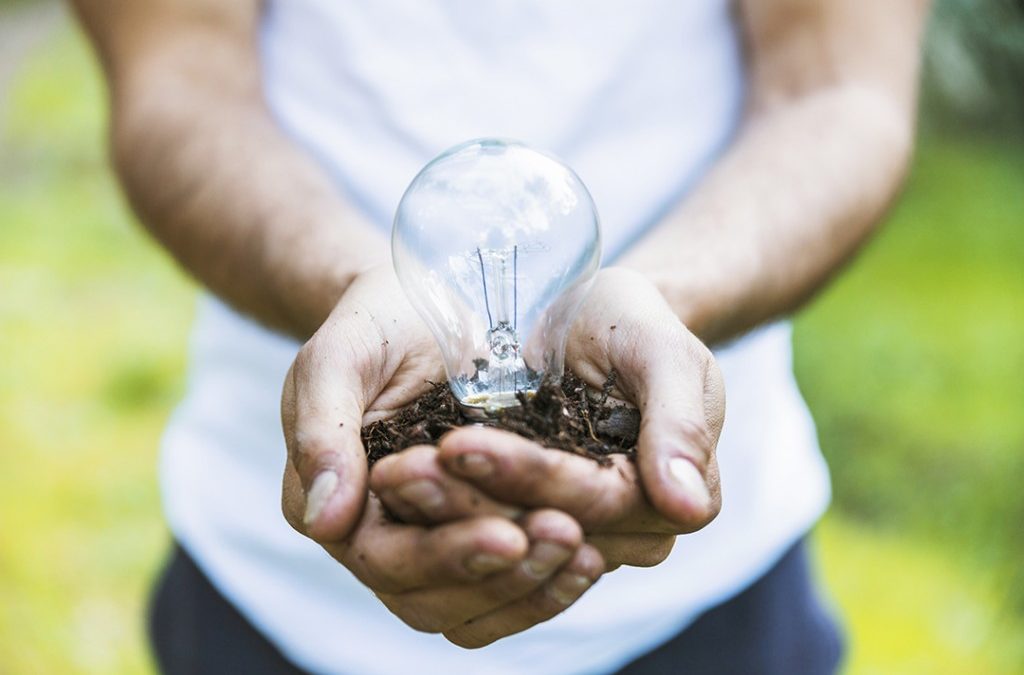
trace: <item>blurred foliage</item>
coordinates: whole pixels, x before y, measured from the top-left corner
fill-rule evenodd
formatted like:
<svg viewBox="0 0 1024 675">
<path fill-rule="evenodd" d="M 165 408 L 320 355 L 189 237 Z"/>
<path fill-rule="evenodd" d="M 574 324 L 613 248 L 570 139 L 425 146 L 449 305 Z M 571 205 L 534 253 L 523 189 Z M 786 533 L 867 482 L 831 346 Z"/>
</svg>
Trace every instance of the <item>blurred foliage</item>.
<svg viewBox="0 0 1024 675">
<path fill-rule="evenodd" d="M 924 69 L 923 120 L 927 126 L 947 132 L 998 133 L 1024 136 L 1024 0 L 935 0 L 928 34 Z"/>
<path fill-rule="evenodd" d="M 839 595 L 850 602 L 859 640 L 875 634 L 900 641 L 901 631 L 878 631 L 881 625 L 918 631 L 874 610 L 872 620 L 857 621 L 865 603 L 885 603 L 911 617 L 933 620 L 943 616 L 934 603 L 962 596 L 969 584 L 987 583 L 991 624 L 949 614 L 947 632 L 969 623 L 980 654 L 1001 658 L 1010 672 L 1024 671 L 1024 575 L 1024 502 L 1019 484 L 1024 473 L 1024 203 L 1024 147 L 991 142 L 924 138 L 904 196 L 867 250 L 796 322 L 796 368 L 799 381 L 817 420 L 822 446 L 834 474 L 834 509 L 849 528 L 868 529 L 880 540 L 876 568 L 862 577 L 836 580 L 837 585 L 866 583 L 877 573 L 894 582 L 884 593 Z M 930 576 L 960 568 L 969 579 L 952 580 L 932 598 L 923 588 Z M 956 672 L 945 658 L 928 668 L 882 668 L 877 672 Z M 925 547 L 942 552 L 943 564 L 926 565 Z M 963 672 L 988 672 L 965 660 Z M 826 559 L 838 570 L 844 565 L 826 550 Z M 894 593 L 910 604 L 893 603 Z M 945 649 L 957 644 L 949 634 Z"/>
<path fill-rule="evenodd" d="M 106 167 L 101 136 L 104 108 L 98 77 L 81 41 L 65 35 L 44 45 L 21 72 L 9 97 L 0 92 L 5 114 L 0 127 L 0 673 L 146 673 L 150 668 L 143 637 L 143 605 L 168 537 L 160 519 L 155 472 L 157 442 L 169 409 L 181 391 L 185 344 L 194 292 L 164 256 L 139 233 L 128 216 Z"/>
<path fill-rule="evenodd" d="M 1024 550 L 1024 504 L 1018 487 L 1024 472 L 1024 274 L 1023 148 L 1005 143 L 925 138 L 905 196 L 881 234 L 847 272 L 796 321 L 797 370 L 814 412 L 835 475 L 835 507 L 815 536 L 824 574 L 851 631 L 850 673 L 1016 673 L 1024 670 L 1024 596 L 1019 569 Z M 97 74 L 78 37 L 62 34 L 37 51 L 17 79 L 0 131 L 0 673 L 150 673 L 143 632 L 143 602 L 169 540 L 159 515 L 155 470 L 159 433 L 183 385 L 184 350 L 195 289 L 131 223 L 102 159 L 103 97 Z"/>
<path fill-rule="evenodd" d="M 798 372 L 806 394 L 814 408 L 831 466 L 842 479 L 836 486 L 836 500 L 847 512 L 884 527 L 920 529 L 926 535 L 965 545 L 987 565 L 1024 561 L 1024 500 L 1015 478 L 1024 477 L 1024 198 L 1024 148 L 946 140 L 924 144 L 906 192 L 881 233 L 856 264 L 797 322 Z M 941 499 L 907 500 L 907 489 L 920 490 Z M 1014 588 L 1017 609 L 1024 611 L 1024 588 Z M 895 466 L 902 480 L 892 480 Z"/>
</svg>

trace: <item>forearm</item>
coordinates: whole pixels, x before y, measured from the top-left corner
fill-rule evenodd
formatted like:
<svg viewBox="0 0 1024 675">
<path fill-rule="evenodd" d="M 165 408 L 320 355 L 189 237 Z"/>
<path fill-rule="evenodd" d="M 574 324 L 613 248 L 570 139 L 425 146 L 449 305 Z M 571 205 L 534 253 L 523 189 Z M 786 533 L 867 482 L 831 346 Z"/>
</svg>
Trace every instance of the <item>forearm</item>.
<svg viewBox="0 0 1024 675">
<path fill-rule="evenodd" d="M 707 342 L 718 342 L 739 334 L 760 323 L 790 311 L 814 293 L 869 234 L 899 187 L 910 154 L 913 130 L 908 117 L 881 102 L 878 97 L 858 89 L 836 87 L 751 116 L 731 148 L 692 195 L 622 258 L 622 264 L 642 271 L 651 277 L 683 321 Z"/>
<path fill-rule="evenodd" d="M 303 338 L 311 334 L 326 317 L 353 277 L 361 270 L 386 258 L 385 238 L 366 224 L 314 162 L 279 131 L 263 101 L 253 51 L 238 49 L 199 31 L 159 47 L 112 74 L 113 110 L 112 137 L 116 167 L 133 206 L 148 229 L 197 279 L 238 309 L 270 326 Z"/>
<path fill-rule="evenodd" d="M 720 342 L 796 308 L 822 285 L 868 236 L 899 188 L 912 150 L 921 36 L 928 12 L 928 0 L 895 0 L 886 3 L 855 0 L 740 0 L 736 5 L 745 43 L 749 85 L 748 114 L 731 147 L 698 188 L 625 256 L 623 263 L 650 275 L 681 319 L 706 342 Z"/>
</svg>

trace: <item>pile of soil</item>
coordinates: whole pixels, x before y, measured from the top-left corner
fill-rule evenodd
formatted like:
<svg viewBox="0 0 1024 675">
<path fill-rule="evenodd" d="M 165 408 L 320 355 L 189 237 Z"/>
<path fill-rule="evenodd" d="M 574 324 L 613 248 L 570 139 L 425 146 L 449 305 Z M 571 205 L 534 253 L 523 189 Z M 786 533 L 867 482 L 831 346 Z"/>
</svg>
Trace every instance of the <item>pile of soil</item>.
<svg viewBox="0 0 1024 675">
<path fill-rule="evenodd" d="M 634 456 L 639 429 L 639 412 L 634 408 L 609 401 L 609 393 L 615 385 L 616 373 L 612 373 L 600 392 L 595 392 L 568 371 L 559 384 L 546 379 L 533 396 L 519 395 L 520 406 L 503 410 L 485 423 L 489 426 L 511 431 L 546 447 L 562 450 L 591 458 L 604 465 L 611 464 L 608 455 L 616 453 Z M 383 457 L 417 444 L 436 444 L 443 434 L 457 427 L 481 423 L 465 416 L 446 384 L 439 383 L 393 417 L 370 424 L 361 431 L 370 466 Z"/>
</svg>

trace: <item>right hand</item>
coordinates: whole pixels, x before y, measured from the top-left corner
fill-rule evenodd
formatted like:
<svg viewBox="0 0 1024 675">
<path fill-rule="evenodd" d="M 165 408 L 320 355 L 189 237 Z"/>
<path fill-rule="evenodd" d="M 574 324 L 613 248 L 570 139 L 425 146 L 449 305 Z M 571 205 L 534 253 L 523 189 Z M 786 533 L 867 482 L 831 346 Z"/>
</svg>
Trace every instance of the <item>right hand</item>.
<svg viewBox="0 0 1024 675">
<path fill-rule="evenodd" d="M 721 502 L 716 448 L 724 417 L 724 383 L 711 352 L 681 323 L 655 287 L 639 273 L 621 269 L 602 269 L 575 322 L 567 344 L 566 364 L 593 387 L 598 389 L 613 370 L 619 374 L 613 394 L 631 401 L 641 410 L 641 424 L 635 460 L 622 455 L 609 456 L 610 467 L 571 453 L 550 450 L 511 432 L 475 426 L 454 430 L 441 439 L 438 448 L 422 446 L 375 463 L 369 484 L 389 508 L 408 522 L 442 523 L 472 515 L 494 514 L 512 503 L 524 508 L 555 508 L 573 517 L 586 530 L 588 542 L 598 548 L 609 565 L 651 566 L 666 559 L 678 534 L 693 532 L 707 525 L 718 514 Z M 418 504 L 403 494 L 409 484 L 432 485 L 439 497 L 430 504 Z"/>
<path fill-rule="evenodd" d="M 377 497 L 368 491 L 366 454 L 360 436 L 364 422 L 388 416 L 414 400 L 444 375 L 439 352 L 427 329 L 408 303 L 391 270 L 380 266 L 362 274 L 351 285 L 327 320 L 298 354 L 286 378 L 282 398 L 282 421 L 288 454 L 283 483 L 282 506 L 285 517 L 296 530 L 314 540 L 372 590 L 393 613 L 418 631 L 443 632 L 456 644 L 475 648 L 548 619 L 574 602 L 602 573 L 606 564 L 595 548 L 584 543 L 580 524 L 562 512 L 543 508 L 525 512 L 511 507 L 499 513 L 467 518 L 439 525 L 393 523 Z M 402 452 L 393 461 L 402 462 Z"/>
</svg>

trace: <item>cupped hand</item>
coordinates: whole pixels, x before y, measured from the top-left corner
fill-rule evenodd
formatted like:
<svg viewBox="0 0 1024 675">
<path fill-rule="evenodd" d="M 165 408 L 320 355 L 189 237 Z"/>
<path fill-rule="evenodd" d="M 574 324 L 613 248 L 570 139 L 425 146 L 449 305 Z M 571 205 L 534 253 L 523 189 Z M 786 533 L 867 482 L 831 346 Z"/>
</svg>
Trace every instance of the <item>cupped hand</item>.
<svg viewBox="0 0 1024 675">
<path fill-rule="evenodd" d="M 452 642 L 469 647 L 477 647 L 550 618 L 575 601 L 602 573 L 606 564 L 597 549 L 583 542 L 582 528 L 570 516 L 553 509 L 509 509 L 434 525 L 395 522 L 367 486 L 367 460 L 360 433 L 363 423 L 389 415 L 412 401 L 444 374 L 434 341 L 403 296 L 391 269 L 375 268 L 355 279 L 326 322 L 299 352 L 287 376 L 282 396 L 282 422 L 288 453 L 283 482 L 282 509 L 290 525 L 319 544 L 371 589 L 394 614 L 416 629 L 444 633 Z M 402 471 L 402 459 L 392 463 Z"/>
<path fill-rule="evenodd" d="M 443 377 L 441 358 L 433 339 L 404 297 L 392 270 L 378 266 L 355 278 L 325 323 L 299 351 L 286 377 L 282 395 L 281 415 L 289 462 L 284 481 L 283 510 L 290 523 L 317 541 L 335 541 L 345 538 L 357 523 L 367 497 L 367 459 L 360 435 L 363 422 L 390 415 L 429 389 L 429 381 Z"/>
<path fill-rule="evenodd" d="M 711 352 L 678 320 L 655 288 L 638 273 L 617 269 L 602 270 L 571 331 L 566 354 L 567 366 L 594 388 L 600 388 L 613 370 L 618 374 L 615 394 L 640 408 L 641 422 L 636 461 L 615 455 L 609 468 L 581 456 L 546 449 L 512 433 L 478 427 L 460 429 L 445 435 L 438 448 L 421 448 L 377 463 L 370 482 L 389 508 L 410 522 L 447 522 L 463 517 L 506 512 L 510 508 L 555 508 L 573 516 L 584 527 L 589 542 L 603 552 L 608 566 L 657 564 L 669 554 L 677 534 L 695 531 L 710 523 L 720 510 L 721 498 L 715 449 L 724 418 L 724 385 Z"/>
</svg>

